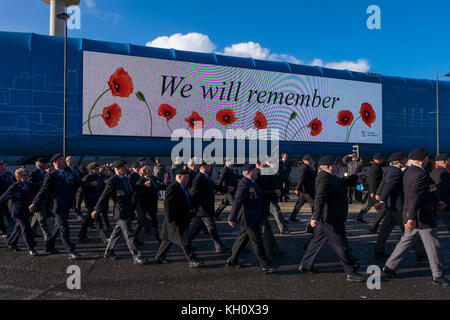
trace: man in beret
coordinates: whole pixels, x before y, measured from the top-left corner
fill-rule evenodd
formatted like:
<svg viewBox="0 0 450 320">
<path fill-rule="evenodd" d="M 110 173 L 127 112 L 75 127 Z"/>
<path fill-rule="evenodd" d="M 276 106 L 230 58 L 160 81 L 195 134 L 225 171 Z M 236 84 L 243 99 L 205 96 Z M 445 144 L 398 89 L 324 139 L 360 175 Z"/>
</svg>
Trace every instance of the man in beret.
<svg viewBox="0 0 450 320">
<path fill-rule="evenodd" d="M 238 238 L 235 242 L 232 249 L 232 253 L 226 264 L 229 267 L 239 267 L 238 260 L 240 255 L 244 250 L 248 242 L 251 242 L 256 256 L 262 268 L 264 274 L 274 273 L 276 267 L 272 265 L 271 261 L 266 255 L 263 243 L 261 226 L 263 217 L 262 215 L 263 205 L 263 194 L 256 181 L 258 174 L 258 168 L 253 164 L 247 164 L 243 166 L 243 178 L 239 181 L 234 199 L 228 219 L 229 224 L 233 229 L 237 223 L 241 223 L 240 234 Z"/>
<path fill-rule="evenodd" d="M 311 166 L 312 159 L 310 155 L 304 155 L 301 166 L 299 168 L 299 177 L 295 193 L 298 195 L 298 199 L 293 210 L 289 219 L 291 221 L 299 221 L 295 218 L 305 203 L 308 203 L 313 213 L 314 209 L 315 185 L 316 174 Z M 308 231 L 313 231 L 309 228 L 307 228 Z"/>
<path fill-rule="evenodd" d="M 227 188 L 227 191 L 224 196 L 220 204 L 215 212 L 215 217 L 219 220 L 220 214 L 226 207 L 232 204 L 234 197 L 238 181 L 238 177 L 237 173 L 233 169 L 233 163 L 232 159 L 225 159 L 225 165 L 221 171 L 217 183 L 219 186 L 223 186 Z"/>
<path fill-rule="evenodd" d="M 377 210 L 381 210 L 382 207 L 385 207 L 386 213 L 378 235 L 377 242 L 375 248 L 375 258 L 386 258 L 390 256 L 384 252 L 384 245 L 391 232 L 395 226 L 399 226 L 403 234 L 405 230 L 402 215 L 404 201 L 403 186 L 403 182 L 404 168 L 406 167 L 407 157 L 405 153 L 401 152 L 396 152 L 389 157 L 388 161 L 390 165 L 387 170 L 384 179 L 383 185 L 381 188 L 379 202 L 374 205 Z M 422 243 L 418 241 L 414 244 L 414 248 L 418 261 L 422 261 L 426 257 Z"/>
<path fill-rule="evenodd" d="M 429 158 L 427 150 L 423 149 L 415 149 L 410 152 L 409 158 L 411 162 L 411 166 L 405 173 L 403 179 L 404 192 L 403 221 L 406 230 L 383 268 L 383 272 L 392 278 L 396 278 L 396 271 L 404 257 L 416 240 L 419 234 L 423 242 L 429 262 L 433 277 L 432 283 L 439 286 L 448 287 L 450 282 L 445 276 L 445 269 L 444 262 L 441 251 L 441 246 L 437 234 L 437 226 L 435 214 L 436 209 L 441 210 L 445 210 L 446 204 L 436 199 L 437 186 L 432 181 L 425 169 Z"/>
<path fill-rule="evenodd" d="M 107 244 L 107 235 L 103 227 L 101 216 L 97 216 L 94 220 L 91 214 L 92 213 L 105 187 L 104 179 L 100 175 L 100 167 L 97 162 L 93 162 L 88 164 L 87 169 L 88 167 L 89 173 L 81 180 L 81 187 L 84 195 L 85 195 L 84 199 L 86 206 L 87 210 L 87 214 L 84 218 L 80 229 L 79 238 L 79 242 L 84 242 L 89 241 L 87 236 L 87 232 L 88 228 L 92 221 L 94 221 L 95 226 L 100 236 L 105 244 Z"/>
<path fill-rule="evenodd" d="M 30 179 L 30 183 L 35 193 L 39 191 L 42 186 L 49 167 L 49 162 L 50 162 L 48 158 L 41 157 L 35 162 L 36 168 L 31 174 Z M 50 230 L 47 212 L 46 207 L 47 200 L 44 200 L 42 206 L 37 209 L 32 218 L 31 225 L 32 230 L 35 230 L 38 225 L 46 242 L 50 235 Z"/>
<path fill-rule="evenodd" d="M 13 184 L 15 179 L 13 175 L 7 170 L 7 161 L 0 161 L 0 195 L 6 192 L 7 189 Z M 7 238 L 8 236 L 6 228 L 4 221 L 4 217 L 10 225 L 14 225 L 7 202 L 5 202 L 0 205 L 0 237 Z"/>
<path fill-rule="evenodd" d="M 83 219 L 81 211 L 81 206 L 83 199 L 83 195 L 81 191 L 81 180 L 83 176 L 80 171 L 76 166 L 74 157 L 68 156 L 66 159 L 66 165 L 64 169 L 67 176 L 72 186 L 74 194 L 74 202 L 73 207 L 77 215 L 79 221 Z"/>
<path fill-rule="evenodd" d="M 279 169 L 278 171 L 281 183 L 282 183 L 282 194 L 280 198 L 281 202 L 284 197 L 284 201 L 288 201 L 290 199 L 288 195 L 289 195 L 289 187 L 290 181 L 291 165 L 289 161 L 288 162 L 288 157 L 287 153 L 283 153 L 279 162 Z"/>
<path fill-rule="evenodd" d="M 384 161 L 382 155 L 377 152 L 373 157 L 373 163 L 368 172 L 368 191 L 369 195 L 365 205 L 360 211 L 357 217 L 357 221 L 364 223 L 366 222 L 363 217 L 372 207 L 376 202 L 376 198 L 375 198 L 377 190 L 383 177 L 383 173 L 382 166 Z"/>
<path fill-rule="evenodd" d="M 104 255 L 105 258 L 109 258 L 113 260 L 118 260 L 118 257 L 115 255 L 114 250 L 117 242 L 123 234 L 129 250 L 133 258 L 133 263 L 142 265 L 147 263 L 146 259 L 142 258 L 141 252 L 136 248 L 134 240 L 134 233 L 132 228 L 131 221 L 134 211 L 132 192 L 131 187 L 126 177 L 127 170 L 127 162 L 123 159 L 114 161 L 113 166 L 116 174 L 108 180 L 104 189 L 91 215 L 93 219 L 96 219 L 99 213 L 107 211 L 109 208 L 109 199 L 112 198 L 114 203 L 114 216 L 116 220 L 116 224 L 110 236 Z"/>
<path fill-rule="evenodd" d="M 38 208 L 42 208 L 45 204 L 47 197 L 51 199 L 51 211 L 53 212 L 55 220 L 54 228 L 48 240 L 47 238 L 45 252 L 52 254 L 58 253 L 55 247 L 55 243 L 58 236 L 60 235 L 64 246 L 69 255 L 69 259 L 74 260 L 78 259 L 81 256 L 75 251 L 75 247 L 70 240 L 70 232 L 68 220 L 69 216 L 69 212 L 73 205 L 74 201 L 74 194 L 72 185 L 64 170 L 65 164 L 65 160 L 63 154 L 56 154 L 50 159 L 56 169 L 52 172 L 49 172 L 45 177 L 43 184 L 29 208 L 30 212 L 34 213 Z"/>
<path fill-rule="evenodd" d="M 189 236 L 189 224 L 192 218 L 191 214 L 192 200 L 187 188 L 189 176 L 189 170 L 181 169 L 175 173 L 175 181 L 170 184 L 166 190 L 164 202 L 164 210 L 165 216 L 160 236 L 162 241 L 155 257 L 155 264 L 164 264 L 170 261 L 166 259 L 166 255 L 171 247 L 172 243 L 177 244 L 182 250 L 189 263 L 189 268 L 196 268 L 200 267 L 202 263 L 198 261 L 192 248 Z"/>
<path fill-rule="evenodd" d="M 433 181 L 438 187 L 438 199 L 446 205 L 444 209 L 438 211 L 439 216 L 444 223 L 450 231 L 450 174 L 448 170 L 450 164 L 450 160 L 447 153 L 439 154 L 435 159 L 437 167 L 433 171 L 430 175 Z"/>
<path fill-rule="evenodd" d="M 299 271 L 305 273 L 313 272 L 313 266 L 315 258 L 325 243 L 329 241 L 331 246 L 344 268 L 348 281 L 365 281 L 366 277 L 356 272 L 359 267 L 359 265 L 351 254 L 347 242 L 345 227 L 348 211 L 348 201 L 346 188 L 357 185 L 367 174 L 361 173 L 351 175 L 344 178 L 338 178 L 339 166 L 337 158 L 333 156 L 325 156 L 320 159 L 319 164 L 320 171 L 316 180 L 316 194 L 314 202 L 314 209 L 311 220 L 311 226 L 316 229 L 300 263 Z"/>
<path fill-rule="evenodd" d="M 363 172 L 363 167 L 361 163 L 358 158 L 358 156 L 355 152 L 344 157 L 343 160 L 344 163 L 347 163 L 347 175 L 349 176 Z M 357 201 L 356 195 L 357 193 L 356 186 L 352 187 L 348 187 L 348 200 L 349 204 L 350 204 Z"/>
</svg>

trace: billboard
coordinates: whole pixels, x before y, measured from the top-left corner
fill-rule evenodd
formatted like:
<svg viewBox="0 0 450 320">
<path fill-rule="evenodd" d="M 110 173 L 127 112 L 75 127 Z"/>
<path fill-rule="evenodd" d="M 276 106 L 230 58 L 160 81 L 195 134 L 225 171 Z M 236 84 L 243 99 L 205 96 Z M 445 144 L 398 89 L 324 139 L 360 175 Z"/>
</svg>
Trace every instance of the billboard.
<svg viewBox="0 0 450 320">
<path fill-rule="evenodd" d="M 281 141 L 361 143 L 382 143 L 382 84 L 365 82 L 224 66 L 87 51 L 83 51 L 83 77 L 82 98 L 83 104 L 82 135 L 150 137 L 170 137 L 173 131 L 180 128 L 191 130 L 197 125 L 205 130 L 215 128 L 224 132 L 228 129 L 242 129 L 253 133 L 263 129 L 278 130 Z"/>
</svg>

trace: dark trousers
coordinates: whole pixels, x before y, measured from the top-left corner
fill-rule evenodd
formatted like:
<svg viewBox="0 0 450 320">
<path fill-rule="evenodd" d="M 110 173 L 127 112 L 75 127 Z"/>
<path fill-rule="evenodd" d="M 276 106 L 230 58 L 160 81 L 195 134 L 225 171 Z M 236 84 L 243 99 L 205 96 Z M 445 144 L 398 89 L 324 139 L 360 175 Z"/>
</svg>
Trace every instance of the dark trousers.
<svg viewBox="0 0 450 320">
<path fill-rule="evenodd" d="M 7 203 L 4 203 L 0 205 L 0 233 L 4 233 L 5 235 L 7 232 L 7 230 L 5 225 L 4 218 L 10 223 L 13 221 L 10 214 L 9 208 Z"/>
<path fill-rule="evenodd" d="M 13 231 L 8 241 L 8 245 L 16 247 L 15 246 L 17 245 L 20 235 L 22 235 L 28 250 L 32 250 L 34 248 L 35 244 L 33 237 L 30 223 L 28 218 L 24 219 L 22 219 L 16 218 L 16 223 L 14 227 Z"/>
<path fill-rule="evenodd" d="M 50 236 L 47 241 L 46 245 L 47 249 L 55 248 L 55 242 L 60 234 L 64 246 L 67 252 L 70 253 L 75 250 L 75 246 L 71 243 L 70 238 L 70 232 L 68 220 L 68 213 L 64 215 L 54 214 L 54 228 Z"/>
<path fill-rule="evenodd" d="M 367 200 L 364 205 L 362 209 L 360 211 L 358 217 L 361 218 L 368 212 L 369 212 L 372 207 L 376 202 L 370 195 L 367 198 Z"/>
<path fill-rule="evenodd" d="M 277 243 L 272 231 L 270 222 L 268 216 L 263 216 L 262 224 L 261 227 L 262 237 L 265 245 L 268 249 L 270 255 L 276 255 L 280 253 L 280 250 Z"/>
<path fill-rule="evenodd" d="M 376 231 L 381 223 L 387 212 L 387 209 L 385 204 L 382 205 L 382 206 L 377 212 L 370 226 L 371 230 Z"/>
<path fill-rule="evenodd" d="M 231 205 L 234 200 L 234 193 L 229 192 L 225 194 L 221 202 L 215 212 L 215 217 L 219 217 L 220 214 L 226 207 Z"/>
<path fill-rule="evenodd" d="M 289 191 L 289 178 L 280 178 L 281 185 L 282 185 L 281 193 L 281 198 L 285 198 L 288 197 Z"/>
<path fill-rule="evenodd" d="M 298 199 L 291 214 L 290 219 L 295 219 L 297 215 L 300 211 L 302 207 L 305 203 L 308 203 L 311 208 L 311 212 L 315 211 L 314 210 L 314 199 L 310 194 L 301 192 L 300 191 Z"/>
<path fill-rule="evenodd" d="M 254 252 L 262 268 L 270 265 L 270 259 L 266 255 L 264 247 L 262 235 L 261 226 L 257 227 L 240 226 L 240 234 L 233 246 L 231 256 L 228 260 L 232 263 L 237 263 L 240 255 L 243 251 L 249 241 L 251 242 Z"/>
<path fill-rule="evenodd" d="M 127 219 L 118 219 L 109 239 L 107 247 L 106 246 L 105 254 L 111 253 L 114 249 L 118 240 L 123 236 L 124 237 L 129 250 L 133 257 L 133 259 L 140 258 L 141 256 L 141 252 L 137 250 L 134 241 L 134 235 L 131 223 L 131 218 Z"/>
<path fill-rule="evenodd" d="M 101 214 L 103 219 L 103 223 L 105 224 L 107 228 L 111 228 L 112 227 L 110 222 L 109 219 L 108 215 L 108 211 L 103 211 Z"/>
<path fill-rule="evenodd" d="M 304 269 L 312 269 L 316 257 L 323 246 L 328 241 L 343 266 L 345 273 L 350 274 L 354 272 L 354 268 L 355 258 L 351 256 L 350 251 L 348 247 L 344 223 L 336 225 L 332 225 L 325 223 L 319 222 L 300 264 Z"/>
<path fill-rule="evenodd" d="M 81 187 L 80 187 L 76 193 L 75 198 L 75 210 L 77 213 L 78 215 L 81 211 L 82 203 L 84 199 L 84 193 Z"/>
<path fill-rule="evenodd" d="M 159 237 L 158 224 L 157 216 L 157 212 L 153 210 L 146 210 L 142 205 L 138 204 L 136 207 L 136 209 L 138 220 L 134 234 L 136 239 L 143 228 L 145 232 L 150 232 L 150 227 L 153 234 L 159 243 L 161 242 Z"/>
<path fill-rule="evenodd" d="M 390 234 L 395 226 L 399 226 L 403 235 L 405 231 L 405 226 L 404 228 L 402 213 L 395 210 L 388 210 L 385 217 L 380 229 L 378 236 L 376 245 L 375 250 L 376 253 L 384 253 L 384 245 Z M 416 241 L 414 244 L 414 249 L 416 256 L 420 257 L 425 256 L 426 252 L 424 247 L 421 241 Z"/>
<path fill-rule="evenodd" d="M 90 207 L 87 208 L 87 213 L 83 220 L 80 230 L 79 237 L 80 239 L 84 239 L 87 238 L 87 231 L 90 224 L 93 221 L 98 232 L 103 241 L 107 241 L 107 235 L 103 227 L 102 219 L 101 216 L 97 216 L 94 220 L 92 218 L 91 214 L 94 210 L 94 208 Z"/>
<path fill-rule="evenodd" d="M 215 249 L 218 250 L 224 247 L 224 246 L 221 240 L 213 217 L 194 217 L 191 222 L 189 233 L 190 243 L 197 237 L 203 226 L 205 226 L 210 235 L 214 242 Z"/>
<path fill-rule="evenodd" d="M 172 242 L 166 240 L 162 240 L 155 258 L 156 260 L 160 258 L 161 257 L 165 257 L 172 245 Z M 179 244 L 182 250 L 188 261 L 192 261 L 196 259 L 195 253 L 193 252 L 192 247 L 190 244 L 185 245 L 181 244 Z"/>
</svg>

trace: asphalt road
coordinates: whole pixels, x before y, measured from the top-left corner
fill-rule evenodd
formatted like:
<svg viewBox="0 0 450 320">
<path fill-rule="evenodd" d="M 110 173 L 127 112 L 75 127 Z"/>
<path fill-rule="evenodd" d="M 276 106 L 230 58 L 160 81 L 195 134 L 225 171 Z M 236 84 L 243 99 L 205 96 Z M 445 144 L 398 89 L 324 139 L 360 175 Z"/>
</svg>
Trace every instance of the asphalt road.
<svg viewBox="0 0 450 320">
<path fill-rule="evenodd" d="M 241 255 L 241 262 L 246 262 L 246 267 L 241 269 L 229 269 L 224 266 L 228 255 L 217 255 L 209 235 L 201 235 L 194 243 L 198 257 L 205 263 L 200 269 L 190 269 L 180 249 L 174 245 L 168 256 L 172 263 L 164 265 L 149 264 L 144 266 L 134 265 L 123 239 L 115 251 L 122 259 L 116 262 L 102 257 L 105 248 L 94 229 L 89 229 L 89 237 L 94 240 L 86 244 L 77 244 L 80 221 L 70 220 L 72 238 L 83 258 L 76 261 L 69 261 L 65 253 L 49 256 L 29 257 L 26 251 L 15 253 L 7 250 L 7 242 L 0 238 L 0 300 L 9 299 L 195 299 L 203 300 L 235 299 L 280 299 L 284 300 L 313 299 L 409 299 L 428 299 L 433 300 L 450 299 L 450 289 L 431 286 L 431 274 L 428 262 L 416 263 L 414 252 L 409 252 L 399 271 L 400 279 L 390 280 L 382 276 L 381 289 L 369 290 L 365 283 L 346 282 L 342 267 L 327 244 L 319 254 L 315 266 L 321 273 L 309 275 L 300 274 L 297 269 L 303 253 L 302 247 L 310 236 L 304 232 L 306 224 L 310 217 L 309 207 L 305 205 L 299 222 L 289 223 L 290 234 L 280 235 L 274 220 L 271 225 L 280 246 L 286 253 L 285 257 L 273 260 L 280 267 L 275 274 L 263 275 L 255 257 L 252 252 Z M 366 272 L 368 265 L 383 266 L 383 262 L 372 257 L 376 236 L 368 232 L 368 225 L 359 223 L 355 219 L 361 205 L 351 205 L 347 228 L 350 244 L 354 255 L 361 259 L 361 272 Z M 81 271 L 81 289 L 68 290 L 66 282 L 69 275 L 66 269 L 71 265 L 78 265 Z M 439 233 L 447 265 L 450 265 L 450 237 L 447 228 L 440 224 Z M 157 241 L 149 234 L 140 238 L 146 242 L 143 248 L 144 256 L 152 261 L 157 249 Z M 224 220 L 216 223 L 226 246 L 231 247 L 236 237 L 231 234 L 232 230 Z M 386 246 L 387 252 L 391 252 L 400 237 L 400 231 L 395 228 Z M 294 204 L 294 200 L 280 203 L 284 216 L 288 218 Z M 39 253 L 44 249 L 42 238 L 37 238 Z M 57 248 L 64 253 L 61 241 L 57 241 Z M 373 212 L 365 216 L 371 221 Z M 19 241 L 19 247 L 25 250 L 23 243 Z M 228 207 L 221 216 L 225 219 Z M 160 214 L 160 226 L 164 217 Z"/>
</svg>

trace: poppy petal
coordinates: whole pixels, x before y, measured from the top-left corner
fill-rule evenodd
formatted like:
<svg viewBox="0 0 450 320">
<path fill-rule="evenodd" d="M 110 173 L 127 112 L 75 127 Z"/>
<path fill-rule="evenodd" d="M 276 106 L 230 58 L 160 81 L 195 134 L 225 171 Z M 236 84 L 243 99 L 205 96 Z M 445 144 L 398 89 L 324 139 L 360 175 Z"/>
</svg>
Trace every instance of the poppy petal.
<svg viewBox="0 0 450 320">
<path fill-rule="evenodd" d="M 161 104 L 158 109 L 158 115 L 167 119 L 165 120 L 168 121 L 172 119 L 176 114 L 176 109 L 171 106 L 167 104 Z"/>
<path fill-rule="evenodd" d="M 121 109 L 119 105 L 115 103 L 105 108 L 104 108 L 102 113 L 102 117 L 106 125 L 110 128 L 116 127 L 118 124 L 121 117 Z"/>
<path fill-rule="evenodd" d="M 350 126 L 352 123 L 354 119 L 353 113 L 351 111 L 347 110 L 341 110 L 343 111 L 339 111 L 337 118 L 339 119 L 335 122 L 342 126 Z"/>
<path fill-rule="evenodd" d="M 216 113 L 216 120 L 222 125 L 226 125 L 224 126 L 230 125 L 236 121 L 237 119 L 235 116 L 234 111 L 231 109 L 223 109 Z"/>
<path fill-rule="evenodd" d="M 132 93 L 134 89 L 132 79 L 129 75 L 127 71 L 126 71 L 120 66 L 110 77 L 108 84 L 111 90 L 113 96 L 128 97 Z"/>
</svg>

